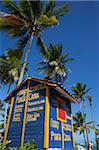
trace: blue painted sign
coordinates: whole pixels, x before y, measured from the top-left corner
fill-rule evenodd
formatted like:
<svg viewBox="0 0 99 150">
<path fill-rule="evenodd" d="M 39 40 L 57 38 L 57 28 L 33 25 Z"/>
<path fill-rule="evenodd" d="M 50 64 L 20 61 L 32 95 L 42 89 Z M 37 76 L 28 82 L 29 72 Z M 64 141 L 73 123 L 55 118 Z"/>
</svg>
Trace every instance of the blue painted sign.
<svg viewBox="0 0 99 150">
<path fill-rule="evenodd" d="M 41 149 L 39 150 L 43 150 L 43 146 L 45 148 L 57 148 L 67 150 L 73 150 L 73 142 L 72 131 L 71 110 L 71 105 L 69 100 L 62 97 L 59 92 L 51 88 L 50 89 L 50 93 L 51 94 L 47 93 L 47 88 L 42 84 L 38 82 L 31 81 L 30 83 L 29 90 L 27 90 L 27 84 L 25 84 L 18 89 L 14 95 L 14 101 L 13 105 L 12 110 L 9 127 L 7 136 L 7 140 L 11 140 L 10 146 L 19 146 L 21 145 L 22 137 L 22 129 L 24 129 L 23 135 L 23 143 L 27 143 L 30 142 L 30 143 L 34 140 L 39 148 Z M 45 113 L 49 115 L 47 119 L 48 119 L 48 124 L 45 124 L 47 121 L 44 122 L 45 118 Z M 47 103 L 48 103 L 50 110 L 50 112 L 45 109 L 45 105 L 47 109 Z M 45 141 L 46 135 L 50 136 Z M 48 129 L 46 132 L 46 128 L 43 127 L 48 127 Z M 51 96 L 49 98 L 48 94 L 49 95 Z M 24 115 L 25 116 L 27 117 L 25 119 Z M 25 122 L 24 126 L 23 124 Z M 45 133 L 48 132 L 48 134 Z M 27 95 L 28 92 L 28 97 Z M 46 100 L 46 105 L 45 103 Z M 44 146 L 47 145 L 46 147 Z"/>
<path fill-rule="evenodd" d="M 50 103 L 51 101 L 50 108 L 50 122 L 49 137 L 49 148 L 61 148 L 62 146 L 62 137 L 61 126 L 61 122 L 57 120 L 57 102 L 55 97 L 51 97 Z"/>
<path fill-rule="evenodd" d="M 50 107 L 50 121 L 49 138 L 49 148 L 60 148 L 61 150 L 62 146 L 62 140 L 65 140 L 63 141 L 64 143 L 64 150 L 73 150 L 73 146 L 72 129 L 72 123 L 70 113 L 71 112 L 66 112 L 67 108 L 68 110 L 69 111 L 71 109 L 69 104 L 67 106 L 67 103 L 70 103 L 68 100 L 66 101 L 58 96 L 56 92 L 55 91 L 54 89 L 52 92 L 51 90 L 50 104 L 51 102 Z M 61 105 L 59 105 L 58 100 L 60 100 Z M 62 132 L 62 122 L 63 124 L 63 133 Z M 62 133 L 63 135 L 63 136 L 62 138 Z M 64 113 L 65 111 L 65 115 Z"/>
<path fill-rule="evenodd" d="M 71 120 L 67 119 L 66 123 L 64 123 L 64 146 L 65 150 L 70 150 L 68 149 L 72 150 L 73 148 L 73 142 L 72 139 L 73 141 L 72 134 L 72 127 L 71 123 L 72 125 Z"/>
<path fill-rule="evenodd" d="M 33 138 L 36 142 L 39 148 L 42 149 L 43 147 L 43 141 L 44 137 L 43 134 L 44 130 L 43 132 L 44 128 L 44 111 L 45 107 L 44 109 L 45 105 L 45 91 L 46 93 L 45 89 L 41 89 L 43 90 L 39 90 L 35 92 L 33 91 L 29 92 L 29 97 L 28 101 L 27 114 L 26 122 L 25 133 L 25 141 L 24 141 L 25 143 L 32 142 L 33 140 Z"/>
<path fill-rule="evenodd" d="M 26 143 L 30 142 L 31 143 L 34 139 L 41 150 L 43 147 L 43 142 L 44 136 L 43 138 L 44 132 L 44 119 L 45 101 L 46 91 L 43 85 L 41 84 L 32 84 L 31 83 L 30 88 L 28 95 L 28 103 L 26 117 L 25 131 L 24 138 L 24 143 Z M 10 146 L 19 146 L 21 145 L 22 131 L 23 126 L 24 112 L 26 100 L 26 86 L 22 87 L 21 88 L 14 96 L 14 102 L 11 116 L 9 128 L 7 138 L 7 140 L 11 141 Z"/>
<path fill-rule="evenodd" d="M 8 141 L 11 141 L 10 146 L 19 146 L 21 143 L 22 127 L 24 115 L 25 98 L 26 96 L 26 86 L 25 86 L 21 88 L 22 89 L 18 91 L 14 96 L 14 102 L 11 116 L 9 128 L 7 138 Z"/>
</svg>

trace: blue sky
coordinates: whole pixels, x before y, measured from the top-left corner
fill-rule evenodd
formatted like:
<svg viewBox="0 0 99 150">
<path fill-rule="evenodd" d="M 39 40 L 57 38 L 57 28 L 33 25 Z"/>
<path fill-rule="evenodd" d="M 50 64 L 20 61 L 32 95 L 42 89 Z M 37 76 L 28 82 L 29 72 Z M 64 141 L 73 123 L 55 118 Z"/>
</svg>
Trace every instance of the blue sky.
<svg viewBox="0 0 99 150">
<path fill-rule="evenodd" d="M 65 16 L 60 19 L 60 21 L 59 25 L 50 28 L 45 31 L 42 35 L 43 38 L 47 46 L 48 46 L 49 43 L 58 43 L 63 44 L 63 50 L 64 52 L 68 52 L 72 55 L 70 56 L 76 59 L 68 65 L 70 66 L 71 72 L 67 81 L 65 81 L 64 85 L 69 91 L 72 86 L 74 86 L 75 81 L 76 82 L 81 81 L 84 83 L 86 83 L 88 88 L 92 88 L 89 94 L 93 96 L 94 97 L 93 102 L 93 106 L 94 120 L 99 124 L 99 91 L 98 93 L 99 85 L 99 77 L 98 79 L 99 73 L 99 2 L 97 1 L 81 1 L 83 2 L 75 1 L 69 1 L 70 6 L 70 10 Z M 35 38 L 34 39 L 33 44 L 31 48 L 31 50 L 28 61 L 30 62 L 28 70 L 28 74 L 32 76 L 39 77 L 43 78 L 43 75 L 39 75 L 37 71 L 36 72 L 37 66 L 37 62 L 41 61 L 43 59 L 40 55 L 39 49 L 36 47 Z M 0 55 L 3 54 L 6 49 L 15 47 L 15 39 L 13 40 L 8 37 L 6 33 L 0 33 Z M 81 110 L 80 109 L 79 105 L 75 104 L 72 105 L 72 110 L 73 114 L 79 110 Z M 87 119 L 88 120 L 90 120 L 90 109 L 88 101 L 86 105 Z M 3 87 L 1 91 L 0 92 L 0 98 L 2 99 L 6 96 L 5 92 L 7 87 Z M 78 134 L 77 136 L 76 134 L 76 139 L 80 142 L 81 142 L 83 137 L 79 138 Z M 90 137 L 92 140 L 94 135 L 91 131 Z M 13 90 L 14 86 L 12 86 Z"/>
</svg>

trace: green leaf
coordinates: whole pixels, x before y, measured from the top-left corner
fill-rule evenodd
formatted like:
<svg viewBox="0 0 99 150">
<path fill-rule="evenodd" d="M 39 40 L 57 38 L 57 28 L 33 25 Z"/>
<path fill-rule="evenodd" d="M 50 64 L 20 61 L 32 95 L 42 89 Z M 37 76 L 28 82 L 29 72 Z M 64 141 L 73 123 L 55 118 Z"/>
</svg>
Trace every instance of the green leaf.
<svg viewBox="0 0 99 150">
<path fill-rule="evenodd" d="M 40 51 L 42 55 L 46 58 L 49 57 L 49 53 L 45 44 L 41 36 L 40 35 L 37 39 L 37 46 L 40 47 Z"/>
<path fill-rule="evenodd" d="M 38 23 L 41 25 L 49 26 L 56 25 L 58 22 L 57 18 L 55 16 L 51 16 L 49 19 L 47 15 L 43 15 L 38 19 Z"/>
<path fill-rule="evenodd" d="M 55 9 L 54 14 L 58 19 L 59 17 L 64 15 L 65 13 L 69 11 L 69 5 L 67 4 L 62 5 L 64 6 L 60 6 L 60 7 Z"/>
</svg>

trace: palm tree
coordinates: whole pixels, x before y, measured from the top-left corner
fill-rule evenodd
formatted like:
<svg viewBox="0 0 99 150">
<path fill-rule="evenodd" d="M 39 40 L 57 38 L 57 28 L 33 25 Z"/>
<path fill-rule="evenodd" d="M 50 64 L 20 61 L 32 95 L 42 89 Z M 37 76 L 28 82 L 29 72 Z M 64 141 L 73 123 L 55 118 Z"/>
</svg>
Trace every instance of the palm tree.
<svg viewBox="0 0 99 150">
<path fill-rule="evenodd" d="M 93 116 L 93 106 L 92 108 L 93 104 L 92 106 L 93 96 L 87 96 L 87 98 L 88 98 L 91 110 L 91 119 L 93 123 L 93 127 L 95 128 L 95 126 Z M 96 128 L 95 135 L 95 140 L 97 136 L 96 135 L 97 130 Z M 96 142 L 96 144 L 97 144 L 97 143 Z"/>
<path fill-rule="evenodd" d="M 48 48 L 46 48 L 46 46 L 42 43 L 42 46 L 41 44 L 41 43 L 40 43 L 42 55 L 44 59 L 42 62 L 38 63 L 41 66 L 37 69 L 41 72 L 39 73 L 44 73 L 48 76 L 44 77 L 49 80 L 50 80 L 63 84 L 64 80 L 67 78 L 69 70 L 68 65 L 69 62 L 73 60 L 73 58 L 68 58 L 69 54 L 70 53 L 62 53 L 62 45 L 60 44 L 50 44 Z"/>
<path fill-rule="evenodd" d="M 68 6 L 69 5 L 65 4 L 62 6 L 58 7 L 55 1 L 51 0 L 47 2 L 42 1 L 38 0 L 38 1 L 23 0 L 17 1 L 5 0 L 2 5 L 6 8 L 7 8 L 9 13 L 0 12 L 0 29 L 1 31 L 5 31 L 12 37 L 17 37 L 18 39 L 18 48 L 21 49 L 19 48 L 23 49 L 28 43 L 28 47 L 26 52 L 24 61 L 23 66 L 21 70 L 20 77 L 18 82 L 18 86 L 22 80 L 25 68 L 26 68 L 28 57 L 34 36 L 37 37 L 41 34 L 41 32 L 48 28 L 49 27 L 58 24 L 59 20 L 59 17 L 64 15 L 68 10 Z"/>
<path fill-rule="evenodd" d="M 75 115 L 74 117 L 73 115 L 73 121 L 74 125 L 73 123 L 74 128 L 74 132 L 79 132 L 79 134 L 83 134 L 85 144 L 86 146 L 86 141 L 85 132 L 83 126 L 85 118 L 85 114 L 84 117 L 80 111 L 78 111 Z M 82 128 L 79 128 L 80 127 Z"/>
<path fill-rule="evenodd" d="M 88 100 L 89 100 L 89 104 L 91 109 L 91 119 L 93 122 L 93 127 L 95 127 L 94 124 L 93 115 L 93 111 L 92 106 L 93 96 L 87 96 Z"/>
<path fill-rule="evenodd" d="M 82 105 L 81 106 L 85 105 L 82 103 L 86 103 L 85 102 L 87 96 L 86 95 L 89 91 L 91 88 L 87 89 L 86 84 L 83 84 L 82 82 L 78 82 L 75 84 L 76 85 L 71 88 L 73 92 L 73 95 L 78 98 L 78 102 Z M 84 113 L 84 108 L 82 106 L 83 113 Z"/>
<path fill-rule="evenodd" d="M 22 56 L 23 52 L 22 50 L 18 50 L 18 49 L 13 50 L 9 49 L 10 50 L 6 50 L 5 54 L 0 56 L 0 81 L 1 87 L 4 83 L 4 85 L 8 85 L 8 90 L 7 94 L 9 92 L 11 84 L 12 84 L 16 81 L 17 82 L 18 80 L 20 71 L 22 66 L 21 61 Z"/>
<path fill-rule="evenodd" d="M 74 117 L 73 115 L 74 125 L 73 123 L 74 128 L 74 132 L 79 132 L 79 134 L 83 134 L 85 145 L 87 145 L 88 147 L 89 141 L 88 133 L 90 132 L 90 129 L 94 130 L 96 129 L 92 126 L 92 122 L 89 122 L 85 123 L 86 119 L 86 114 L 82 114 L 79 110 L 75 115 Z M 85 135 L 86 132 L 86 137 Z"/>
<path fill-rule="evenodd" d="M 6 124 L 8 119 L 9 109 L 9 107 L 4 108 L 6 107 L 5 106 L 4 101 L 3 102 L 0 98 L 0 132 L 2 135 L 3 136 L 5 128 L 6 128 Z M 7 103 L 6 102 L 6 104 L 7 104 Z"/>
</svg>

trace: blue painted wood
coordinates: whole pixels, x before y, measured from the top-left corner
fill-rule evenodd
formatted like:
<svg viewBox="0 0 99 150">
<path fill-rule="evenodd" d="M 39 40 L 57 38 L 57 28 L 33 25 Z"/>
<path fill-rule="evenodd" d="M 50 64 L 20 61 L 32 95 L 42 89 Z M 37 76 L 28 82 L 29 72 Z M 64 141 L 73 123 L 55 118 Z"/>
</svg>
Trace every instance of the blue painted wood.
<svg viewBox="0 0 99 150">
<path fill-rule="evenodd" d="M 34 110 L 30 112 L 27 112 L 27 115 L 33 115 L 34 117 L 34 114 L 39 114 L 39 117 L 35 118 L 37 119 L 33 121 L 29 121 L 27 117 L 27 119 L 25 131 L 25 143 L 31 142 L 30 143 L 34 140 L 32 139 L 34 139 L 36 143 L 40 149 L 40 150 L 43 149 L 43 145 L 44 133 L 44 111 L 45 107 L 44 109 L 45 105 L 45 95 L 46 91 L 44 88 L 43 90 L 39 90 L 35 92 L 31 92 L 31 94 L 39 93 L 39 98 L 34 99 L 30 100 L 29 99 L 29 103 L 38 102 L 42 100 L 44 101 L 44 103 L 34 105 L 28 106 L 28 110 L 34 108 L 34 109 L 39 107 L 43 107 L 43 110 L 35 110 L 34 112 Z"/>
<path fill-rule="evenodd" d="M 56 111 L 57 107 L 57 100 L 56 102 L 57 92 L 56 91 L 51 89 L 50 104 L 50 120 L 49 135 L 49 148 L 61 148 L 62 146 L 62 141 L 61 143 L 62 137 L 61 126 L 61 122 L 57 120 L 57 109 Z M 58 124 L 56 125 L 58 126 L 54 127 L 54 123 Z M 61 138 L 58 138 L 59 137 Z"/>
<path fill-rule="evenodd" d="M 71 120 L 67 119 L 66 123 L 63 123 L 70 126 L 69 129 L 70 130 L 71 128 L 71 131 L 68 131 L 68 129 L 66 130 L 64 130 L 64 138 L 65 138 L 64 142 L 64 146 L 65 150 L 69 150 L 68 149 L 72 150 L 73 148 L 73 143 L 72 139 L 73 141 L 72 136 L 72 124 Z M 68 116 L 70 115 L 68 114 L 67 112 Z M 68 136 L 69 140 L 67 138 Z"/>
<path fill-rule="evenodd" d="M 34 91 L 34 87 L 38 85 L 40 85 L 40 83 L 32 81 L 31 81 L 30 85 L 31 89 L 29 92 L 28 102 L 27 113 L 26 124 L 25 129 L 24 142 L 26 143 L 30 142 L 31 143 L 33 138 L 40 149 L 41 150 L 43 149 L 44 137 L 44 117 L 45 105 L 46 89 L 39 89 Z M 70 116 L 71 110 L 71 105 L 68 99 L 64 99 L 56 90 L 52 89 L 51 88 L 50 99 L 50 111 L 49 130 L 49 148 L 62 148 L 62 131 L 61 120 L 60 122 L 57 118 L 57 103 L 56 98 L 59 97 L 64 101 L 66 102 L 66 113 L 69 117 Z M 26 88 L 27 85 L 25 85 L 21 87 L 20 88 L 14 95 L 15 98 L 13 107 L 11 117 L 7 138 L 7 140 L 11 140 L 11 142 L 10 146 L 20 146 L 21 142 L 22 130 L 23 123 L 24 113 L 25 102 L 19 102 L 17 101 L 18 97 L 20 98 L 24 95 L 19 94 L 19 92 Z M 67 150 L 73 150 L 72 133 L 72 132 L 65 129 L 64 130 L 65 138 L 64 145 L 64 149 Z M 19 106 L 20 105 L 24 105 L 22 106 L 22 110 L 21 112 L 17 112 L 16 114 L 20 114 L 20 121 L 18 122 L 13 122 L 15 107 Z M 70 125 L 71 128 L 71 120 L 66 119 L 68 120 L 67 121 L 65 124 Z M 69 140 L 66 139 L 67 136 L 71 139 Z"/>
<path fill-rule="evenodd" d="M 62 148 L 62 131 L 61 120 L 60 122 L 57 118 L 57 103 L 56 101 L 57 97 L 61 97 L 59 98 L 66 102 L 66 109 L 69 111 L 65 113 L 69 116 L 70 116 L 71 110 L 71 105 L 69 100 L 68 99 L 64 99 L 60 94 L 53 89 L 51 89 L 50 104 L 50 126 L 49 130 L 50 128 L 49 135 L 49 148 Z M 64 131 L 64 150 L 74 150 L 73 146 L 72 137 L 72 129 L 71 122 L 72 124 L 71 120 L 67 119 L 66 123 L 63 123 L 69 125 L 69 129 L 65 128 Z M 58 135 L 61 135 L 61 141 L 58 137 Z M 52 123 L 52 122 L 54 122 L 54 126 Z M 55 124 L 56 124 L 58 125 L 55 126 Z"/>
<path fill-rule="evenodd" d="M 32 142 L 33 140 L 34 139 L 40 149 L 43 149 L 44 129 L 44 118 L 45 102 L 46 90 L 44 89 L 38 90 L 34 92 L 32 91 L 34 90 L 33 86 L 35 86 L 39 85 L 38 82 L 33 82 L 32 80 L 29 86 L 33 88 L 29 91 L 28 100 L 27 117 L 27 119 L 25 128 L 24 143 Z M 14 92 L 14 102 L 11 116 L 9 128 L 7 138 L 7 140 L 9 140 L 12 142 L 8 145 L 11 146 L 18 146 L 18 148 L 21 144 L 22 129 L 23 123 L 24 114 L 25 102 L 18 102 L 17 100 L 23 96 L 23 94 L 18 94 L 23 91 L 22 90 L 26 89 L 26 86 L 25 85 L 21 87 L 20 88 L 15 94 Z M 20 105 L 24 105 L 22 106 L 22 110 L 21 112 L 17 112 L 16 114 L 20 114 L 20 121 L 18 122 L 14 122 L 13 120 L 15 112 L 15 108 L 19 106 Z M 32 121 L 31 122 L 28 118 L 28 116 L 31 116 L 32 114 L 32 119 L 36 114 L 36 120 Z M 26 102 L 26 94 L 24 94 L 24 99 Z M 28 112 L 30 109 L 34 109 L 32 111 Z M 42 110 L 37 110 L 37 109 L 41 109 Z M 42 107 L 43 109 L 40 108 Z"/>
<path fill-rule="evenodd" d="M 24 89 L 26 89 L 26 86 L 25 86 L 21 87 L 21 88 L 16 94 L 15 96 L 14 94 L 14 103 L 11 116 L 9 128 L 7 138 L 8 141 L 10 141 L 12 142 L 8 145 L 11 146 L 20 146 L 21 142 L 22 129 L 22 125 L 24 116 L 24 108 L 25 102 L 20 102 L 19 104 L 17 100 L 19 96 L 20 97 L 23 95 L 19 95 L 19 92 Z M 15 114 L 20 114 L 20 121 L 18 122 L 14 122 L 13 119 L 14 119 L 15 107 L 20 106 L 18 105 L 23 105 L 22 110 L 22 112 L 18 113 L 18 112 Z"/>
</svg>

